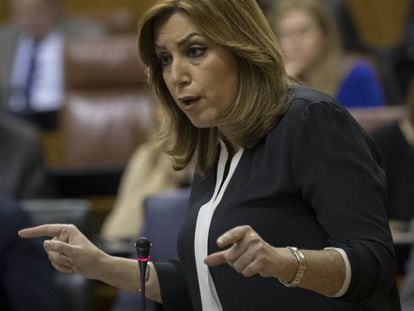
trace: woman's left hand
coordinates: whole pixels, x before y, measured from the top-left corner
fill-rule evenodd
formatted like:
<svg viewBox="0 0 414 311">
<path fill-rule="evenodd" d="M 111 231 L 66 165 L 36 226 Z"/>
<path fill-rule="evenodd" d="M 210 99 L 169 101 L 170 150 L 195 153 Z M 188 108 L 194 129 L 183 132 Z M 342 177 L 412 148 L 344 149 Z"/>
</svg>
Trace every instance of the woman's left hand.
<svg viewBox="0 0 414 311">
<path fill-rule="evenodd" d="M 279 277 L 279 270 L 285 266 L 286 261 L 283 260 L 284 252 L 277 248 L 273 247 L 266 242 L 248 225 L 236 227 L 226 232 L 216 240 L 219 247 L 232 246 L 226 250 L 214 253 L 205 258 L 204 262 L 209 266 L 215 266 L 226 263 L 244 276 L 249 277 L 258 274 L 263 277 Z"/>
</svg>

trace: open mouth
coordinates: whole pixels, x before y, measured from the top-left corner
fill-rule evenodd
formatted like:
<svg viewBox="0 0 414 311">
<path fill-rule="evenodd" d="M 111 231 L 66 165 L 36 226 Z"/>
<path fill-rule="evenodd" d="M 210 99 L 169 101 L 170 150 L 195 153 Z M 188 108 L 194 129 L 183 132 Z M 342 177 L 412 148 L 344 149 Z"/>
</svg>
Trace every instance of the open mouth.
<svg viewBox="0 0 414 311">
<path fill-rule="evenodd" d="M 189 107 L 195 104 L 200 98 L 201 97 L 187 97 L 180 99 L 180 101 L 184 106 Z"/>
</svg>

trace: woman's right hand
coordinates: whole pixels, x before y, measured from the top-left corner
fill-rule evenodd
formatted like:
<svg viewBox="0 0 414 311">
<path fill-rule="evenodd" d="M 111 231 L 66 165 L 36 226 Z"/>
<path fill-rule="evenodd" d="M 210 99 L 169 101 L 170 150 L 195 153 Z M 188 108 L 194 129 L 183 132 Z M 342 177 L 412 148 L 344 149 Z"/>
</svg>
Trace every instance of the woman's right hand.
<svg viewBox="0 0 414 311">
<path fill-rule="evenodd" d="M 81 233 L 78 228 L 73 225 L 61 224 L 47 224 L 29 228 L 23 229 L 18 232 L 19 236 L 23 238 L 30 238 L 46 236 L 53 239 L 44 241 L 44 247 L 54 268 L 61 272 L 68 273 L 74 272 L 90 279 L 99 279 L 104 269 L 101 269 L 105 258 L 109 256 L 98 248 Z"/>
</svg>

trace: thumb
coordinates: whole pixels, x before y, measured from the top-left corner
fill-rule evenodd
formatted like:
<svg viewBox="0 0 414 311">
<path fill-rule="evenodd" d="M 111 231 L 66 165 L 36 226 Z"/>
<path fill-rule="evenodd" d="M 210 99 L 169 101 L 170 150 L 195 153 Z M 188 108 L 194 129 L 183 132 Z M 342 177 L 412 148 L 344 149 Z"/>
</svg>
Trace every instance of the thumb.
<svg viewBox="0 0 414 311">
<path fill-rule="evenodd" d="M 225 255 L 227 251 L 227 250 L 223 251 L 222 251 L 214 253 L 211 254 L 204 259 L 204 263 L 209 266 L 216 266 L 222 264 L 227 263 L 227 261 Z"/>
</svg>

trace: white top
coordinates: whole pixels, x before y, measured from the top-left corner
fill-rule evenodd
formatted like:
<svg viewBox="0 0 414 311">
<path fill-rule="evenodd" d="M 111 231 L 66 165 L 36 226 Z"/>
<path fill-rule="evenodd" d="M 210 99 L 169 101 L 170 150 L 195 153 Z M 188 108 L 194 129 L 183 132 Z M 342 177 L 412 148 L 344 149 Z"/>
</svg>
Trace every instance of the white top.
<svg viewBox="0 0 414 311">
<path fill-rule="evenodd" d="M 210 226 L 213 215 L 216 208 L 220 202 L 238 164 L 244 149 L 242 148 L 235 154 L 231 160 L 229 171 L 226 177 L 224 176 L 225 172 L 225 168 L 228 158 L 228 152 L 224 143 L 220 140 L 221 149 L 217 169 L 217 178 L 214 193 L 210 201 L 203 205 L 200 209 L 197 218 L 194 243 L 195 253 L 195 259 L 202 306 L 202 310 L 209 311 L 221 311 L 222 307 L 218 297 L 214 283 L 209 272 L 208 267 L 204 262 L 204 260 L 208 254 L 208 239 Z"/>
</svg>

